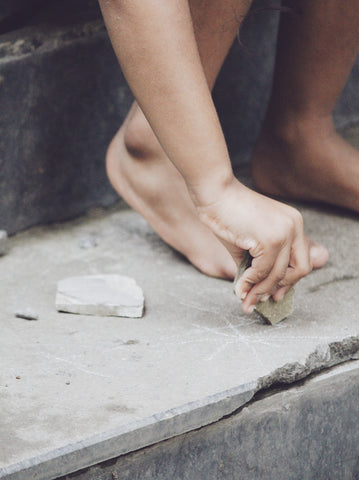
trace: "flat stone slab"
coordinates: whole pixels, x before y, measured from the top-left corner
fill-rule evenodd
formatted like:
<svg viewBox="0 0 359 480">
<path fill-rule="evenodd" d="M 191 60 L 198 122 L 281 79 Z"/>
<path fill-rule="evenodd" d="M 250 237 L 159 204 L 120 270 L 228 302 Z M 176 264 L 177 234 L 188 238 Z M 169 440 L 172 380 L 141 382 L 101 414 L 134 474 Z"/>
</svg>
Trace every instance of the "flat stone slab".
<svg viewBox="0 0 359 480">
<path fill-rule="evenodd" d="M 61 312 L 65 312 L 86 315 L 129 317 L 142 317 L 144 306 L 144 299 L 143 292 L 134 279 L 126 276 L 113 274 L 111 275 L 92 275 L 72 277 L 59 281 L 58 284 L 56 298 L 56 309 Z"/>
<path fill-rule="evenodd" d="M 0 275 L 3 280 L 0 291 L 0 365 L 0 478 L 11 480 L 27 478 L 49 480 L 214 422 L 229 414 L 248 402 L 256 392 L 278 382 L 289 384 L 312 373 L 357 357 L 359 349 L 359 328 L 357 304 L 359 261 L 359 217 L 342 211 L 301 207 L 308 235 L 330 247 L 331 259 L 325 268 L 313 272 L 297 285 L 294 313 L 276 326 L 267 325 L 258 314 L 244 315 L 237 297 L 233 295 L 231 282 L 204 276 L 163 243 L 139 215 L 125 208 L 91 211 L 87 217 L 70 223 L 35 229 L 10 238 L 10 253 L 0 260 Z M 56 311 L 54 304 L 57 283 L 66 277 L 99 274 L 131 276 L 142 286 L 146 299 L 145 317 L 136 319 L 63 314 Z M 13 316 L 19 305 L 29 305 L 39 314 L 39 321 L 29 323 Z M 78 241 L 89 234 L 98 237 L 98 247 L 81 249 Z"/>
</svg>

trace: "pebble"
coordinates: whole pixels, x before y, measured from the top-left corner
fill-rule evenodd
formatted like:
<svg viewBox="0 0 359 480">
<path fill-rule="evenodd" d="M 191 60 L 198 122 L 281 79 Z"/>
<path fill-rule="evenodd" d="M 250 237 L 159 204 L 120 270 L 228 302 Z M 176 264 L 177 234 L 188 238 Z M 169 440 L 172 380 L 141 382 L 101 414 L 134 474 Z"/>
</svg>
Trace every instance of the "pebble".
<svg viewBox="0 0 359 480">
<path fill-rule="evenodd" d="M 26 309 L 15 312 L 15 316 L 18 318 L 24 319 L 30 321 L 37 321 L 39 318 L 38 314 L 36 312 L 29 308 L 26 308 Z"/>
<path fill-rule="evenodd" d="M 87 237 L 82 237 L 79 241 L 79 247 L 83 249 L 88 249 L 96 247 L 98 245 L 98 241 L 96 237 L 94 236 L 85 236 Z"/>
<path fill-rule="evenodd" d="M 270 298 L 265 302 L 262 303 L 260 302 L 256 305 L 255 310 L 269 323 L 273 325 L 278 323 L 289 316 L 293 311 L 293 303 L 294 295 L 295 291 L 293 286 L 287 293 L 282 300 L 277 302 Z"/>
<path fill-rule="evenodd" d="M 114 274 L 107 275 L 96 275 L 69 277 L 58 282 L 56 298 L 55 304 L 58 311 L 84 315 L 111 316 L 128 317 L 138 318 L 143 316 L 144 304 L 144 298 L 142 290 L 133 278 Z"/>
</svg>

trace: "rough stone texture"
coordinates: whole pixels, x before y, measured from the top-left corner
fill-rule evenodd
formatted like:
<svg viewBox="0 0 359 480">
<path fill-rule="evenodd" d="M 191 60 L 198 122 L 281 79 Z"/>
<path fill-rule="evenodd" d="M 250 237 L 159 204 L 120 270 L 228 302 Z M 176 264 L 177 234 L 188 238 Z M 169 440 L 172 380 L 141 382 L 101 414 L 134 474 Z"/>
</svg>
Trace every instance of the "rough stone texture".
<svg viewBox="0 0 359 480">
<path fill-rule="evenodd" d="M 357 305 L 359 258 L 359 224 L 356 217 L 341 211 L 301 207 L 308 235 L 328 246 L 332 259 L 324 269 L 315 271 L 297 285 L 295 311 L 286 321 L 270 327 L 255 313 L 246 317 L 232 291 L 232 283 L 203 276 L 163 243 L 137 214 L 128 210 L 94 211 L 81 221 L 35 229 L 10 239 L 11 253 L 0 260 L 0 277 L 5 279 L 0 290 L 0 360 L 1 368 L 0 391 L 0 475 L 11 480 L 28 478 L 48 480 L 142 448 L 215 422 L 249 402 L 257 392 L 278 384 L 290 384 L 312 374 L 359 356 L 359 331 Z M 95 275 L 99 273 L 128 275 L 136 279 L 146 292 L 146 313 L 143 319 L 133 319 L 62 314 L 55 311 L 54 300 L 58 280 L 73 275 Z M 21 305 L 31 305 L 42 320 L 37 322 L 20 321 L 13 316 L 21 299 Z M 99 238 L 98 248 L 82 250 L 77 240 L 91 233 Z"/>
<path fill-rule="evenodd" d="M 281 301 L 275 302 L 271 297 L 265 302 L 262 303 L 260 302 L 256 305 L 255 310 L 267 321 L 272 325 L 276 324 L 289 317 L 293 313 L 294 305 L 293 307 L 295 289 L 291 288 Z"/>
<path fill-rule="evenodd" d="M 330 375 L 323 374 L 301 385 L 282 392 L 274 390 L 256 398 L 238 413 L 195 432 L 180 436 L 78 473 L 58 480 L 144 480 L 260 480 L 351 480 L 359 478 L 359 426 L 356 420 L 359 415 L 359 361 Z"/>
<path fill-rule="evenodd" d="M 0 143 L 0 227 L 11 233 L 35 224 L 73 217 L 95 204 L 108 205 L 118 198 L 106 179 L 104 162 L 107 146 L 130 105 L 131 96 L 116 62 L 103 25 L 102 20 L 92 19 L 95 14 L 91 13 L 90 19 L 67 18 L 66 13 L 74 2 L 50 2 L 57 7 L 52 14 L 43 15 L 31 28 L 0 36 Z"/>
<path fill-rule="evenodd" d="M 0 230 L 0 256 L 4 255 L 6 252 L 7 248 L 8 236 L 6 231 L 2 230 Z"/>
<path fill-rule="evenodd" d="M 65 312 L 86 315 L 130 317 L 139 318 L 143 316 L 144 302 L 143 292 L 134 279 L 129 277 L 118 275 L 93 275 L 85 276 L 71 277 L 58 282 L 56 298 L 56 309 L 61 312 Z"/>
</svg>

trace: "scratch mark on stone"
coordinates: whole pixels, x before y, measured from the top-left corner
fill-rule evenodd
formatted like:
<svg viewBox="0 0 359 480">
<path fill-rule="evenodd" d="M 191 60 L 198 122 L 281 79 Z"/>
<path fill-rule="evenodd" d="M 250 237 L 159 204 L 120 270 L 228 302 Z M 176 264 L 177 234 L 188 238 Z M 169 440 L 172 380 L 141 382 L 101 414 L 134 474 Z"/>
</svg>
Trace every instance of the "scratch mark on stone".
<svg viewBox="0 0 359 480">
<path fill-rule="evenodd" d="M 60 357 L 53 356 L 49 354 L 45 355 L 48 359 L 52 359 L 60 362 L 68 364 L 74 367 L 78 370 L 84 373 L 94 376 L 96 376 L 104 378 L 112 378 L 111 376 L 102 374 L 95 372 L 94 372 L 83 367 L 78 365 L 75 363 L 67 359 L 64 359 Z"/>
<path fill-rule="evenodd" d="M 218 329 L 214 329 L 209 327 L 202 326 L 197 324 L 193 324 L 191 325 L 199 329 L 200 331 L 214 334 L 218 336 L 222 336 L 226 337 L 233 338 L 233 334 L 223 332 Z M 227 327 L 222 327 L 225 328 Z"/>
<path fill-rule="evenodd" d="M 183 298 L 179 296 L 172 292 L 166 292 L 166 294 L 177 299 L 179 299 L 179 304 L 183 306 L 189 307 L 197 310 L 209 313 L 215 313 L 220 314 L 222 313 L 219 309 L 215 308 L 210 308 L 190 302 L 186 302 L 181 299 Z"/>
<path fill-rule="evenodd" d="M 206 361 L 211 361 L 219 354 L 224 350 L 231 344 L 234 342 L 226 342 L 221 345 L 210 354 L 206 359 Z"/>
</svg>

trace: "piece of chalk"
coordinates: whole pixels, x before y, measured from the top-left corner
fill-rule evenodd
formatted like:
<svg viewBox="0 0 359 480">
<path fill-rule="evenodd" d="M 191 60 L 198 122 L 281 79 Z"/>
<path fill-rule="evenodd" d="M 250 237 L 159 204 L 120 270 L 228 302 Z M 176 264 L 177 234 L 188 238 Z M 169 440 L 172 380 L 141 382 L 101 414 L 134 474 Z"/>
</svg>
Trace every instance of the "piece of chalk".
<svg viewBox="0 0 359 480">
<path fill-rule="evenodd" d="M 276 324 L 283 320 L 290 315 L 293 311 L 294 288 L 292 287 L 287 293 L 281 301 L 275 302 L 271 296 L 266 302 L 258 302 L 255 307 L 255 311 L 259 313 L 266 321 L 272 325 Z M 252 258 L 248 251 L 246 251 L 240 264 L 238 268 L 236 276 L 234 282 L 234 290 L 238 280 L 247 268 L 251 266 Z"/>
</svg>

